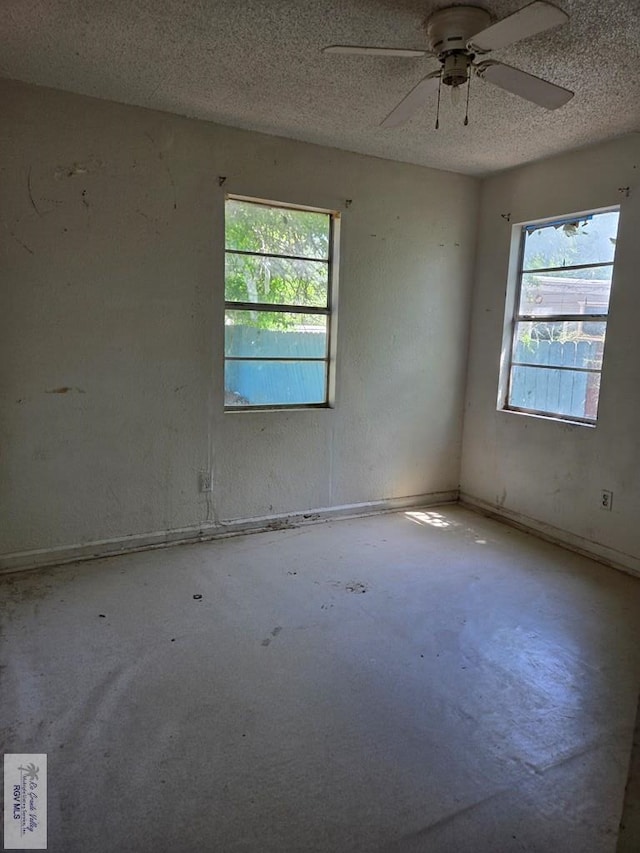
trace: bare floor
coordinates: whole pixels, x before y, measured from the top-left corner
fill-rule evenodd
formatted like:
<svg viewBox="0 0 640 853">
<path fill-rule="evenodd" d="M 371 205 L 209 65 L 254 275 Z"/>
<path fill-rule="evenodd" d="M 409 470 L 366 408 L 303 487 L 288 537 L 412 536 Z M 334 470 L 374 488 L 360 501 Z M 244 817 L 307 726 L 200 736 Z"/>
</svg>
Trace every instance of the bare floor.
<svg viewBox="0 0 640 853">
<path fill-rule="evenodd" d="M 614 853 L 640 684 L 640 581 L 453 505 L 325 524 L 130 555 L 6 578 L 0 581 L 3 751 L 49 754 L 49 850 L 53 853 L 299 853 L 516 853 Z"/>
</svg>

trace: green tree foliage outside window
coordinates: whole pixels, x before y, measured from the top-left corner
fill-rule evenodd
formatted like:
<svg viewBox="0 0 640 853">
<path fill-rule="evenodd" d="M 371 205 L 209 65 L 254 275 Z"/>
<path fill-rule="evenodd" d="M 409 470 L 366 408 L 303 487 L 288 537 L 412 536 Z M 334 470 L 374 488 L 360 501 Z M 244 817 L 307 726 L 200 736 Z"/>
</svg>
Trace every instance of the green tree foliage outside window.
<svg viewBox="0 0 640 853">
<path fill-rule="evenodd" d="M 330 215 L 313 211 L 296 210 L 233 199 L 228 199 L 226 206 L 225 233 L 226 260 L 225 265 L 225 298 L 227 302 L 237 302 L 319 307 L 327 307 L 329 286 Z M 255 311 L 245 321 L 257 326 L 288 328 L 296 324 L 296 317 L 290 314 L 278 314 Z M 325 319 L 319 314 L 316 323 L 321 326 Z"/>
</svg>

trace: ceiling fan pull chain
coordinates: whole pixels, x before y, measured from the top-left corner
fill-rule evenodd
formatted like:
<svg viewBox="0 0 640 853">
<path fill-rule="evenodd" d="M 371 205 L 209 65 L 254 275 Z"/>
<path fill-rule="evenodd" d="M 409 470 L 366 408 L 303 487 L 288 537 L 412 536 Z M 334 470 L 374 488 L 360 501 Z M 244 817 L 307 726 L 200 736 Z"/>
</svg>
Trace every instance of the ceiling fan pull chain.
<svg viewBox="0 0 640 853">
<path fill-rule="evenodd" d="M 440 76 L 439 81 L 438 89 L 437 108 L 435 128 L 437 131 L 439 128 L 439 116 L 440 106 L 441 94 L 442 76 Z"/>
<path fill-rule="evenodd" d="M 470 89 L 472 74 L 470 68 L 469 75 L 467 85 L 466 111 L 465 113 L 464 126 L 468 126 L 469 122 L 468 111 L 469 113 L 469 105 Z"/>
</svg>

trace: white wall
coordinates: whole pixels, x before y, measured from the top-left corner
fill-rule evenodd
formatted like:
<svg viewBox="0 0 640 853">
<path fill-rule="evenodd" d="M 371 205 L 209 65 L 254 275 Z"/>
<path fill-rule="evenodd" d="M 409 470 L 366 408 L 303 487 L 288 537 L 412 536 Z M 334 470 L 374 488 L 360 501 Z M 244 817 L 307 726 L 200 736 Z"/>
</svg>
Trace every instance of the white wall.
<svg viewBox="0 0 640 853">
<path fill-rule="evenodd" d="M 4 565 L 20 565 L 22 552 L 76 546 L 92 542 L 300 510 L 457 490 L 470 286 L 475 241 L 478 182 L 466 177 L 235 130 L 164 114 L 3 81 L 0 85 L 2 191 L 1 195 L 0 418 L 0 554 L 14 554 Z M 224 414 L 222 388 L 223 273 L 223 191 L 343 210 L 336 409 Z M 212 466 L 213 495 L 198 493 L 198 474 Z"/>
<path fill-rule="evenodd" d="M 626 568 L 640 569 L 640 135 L 634 134 L 613 142 L 526 166 L 483 181 L 466 400 L 461 487 L 463 496 L 575 546 L 582 547 Z M 597 427 L 593 428 L 497 411 L 497 394 L 511 231 L 513 223 L 593 209 L 621 203 L 621 213 Z M 607 513 L 598 506 L 601 488 L 614 491 L 613 510 Z M 630 186 L 629 198 L 618 189 Z M 511 214 L 511 224 L 502 217 Z"/>
</svg>

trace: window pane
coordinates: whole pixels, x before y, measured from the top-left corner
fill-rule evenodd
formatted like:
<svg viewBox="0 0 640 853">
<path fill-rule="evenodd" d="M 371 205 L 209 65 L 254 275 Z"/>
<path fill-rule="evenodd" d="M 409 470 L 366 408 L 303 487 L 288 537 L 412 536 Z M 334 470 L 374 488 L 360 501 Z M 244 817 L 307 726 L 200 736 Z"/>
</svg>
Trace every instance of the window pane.
<svg viewBox="0 0 640 853">
<path fill-rule="evenodd" d="M 519 311 L 521 315 L 543 316 L 553 314 L 604 314 L 608 312 L 613 267 L 594 267 L 596 268 L 552 273 L 523 273 Z"/>
<path fill-rule="evenodd" d="M 226 406 L 318 404 L 326 403 L 326 362 L 322 361 L 315 362 L 225 361 L 225 402 Z"/>
<path fill-rule="evenodd" d="M 605 322 L 547 323 L 540 321 L 526 321 L 517 323 L 512 361 L 530 364 L 597 369 L 601 369 L 604 346 L 606 326 Z"/>
<path fill-rule="evenodd" d="M 327 317 L 323 315 L 309 315 L 279 312 L 271 312 L 236 310 L 227 310 L 225 330 L 225 356 L 261 358 L 325 358 L 327 354 Z"/>
<path fill-rule="evenodd" d="M 281 254 L 315 258 L 328 259 L 329 253 L 330 215 L 327 214 L 259 204 L 243 201 L 228 199 L 225 208 L 225 238 L 226 248 L 270 254 Z"/>
<path fill-rule="evenodd" d="M 528 226 L 524 231 L 525 235 L 523 269 L 527 270 L 554 267 L 613 262 L 619 215 L 618 211 L 592 214 L 584 219 L 566 220 L 559 223 L 551 223 L 530 229 Z"/>
<path fill-rule="evenodd" d="M 326 307 L 328 300 L 328 264 L 321 261 L 290 260 L 266 256 L 238 255 L 228 251 L 225 257 L 225 297 L 227 301 L 255 302 L 320 307 Z"/>
<path fill-rule="evenodd" d="M 568 370 L 528 366 L 513 366 L 511 370 L 511 381 L 509 399 L 509 406 L 533 410 L 540 413 L 596 420 L 600 385 L 600 373 L 587 373 Z"/>
</svg>

